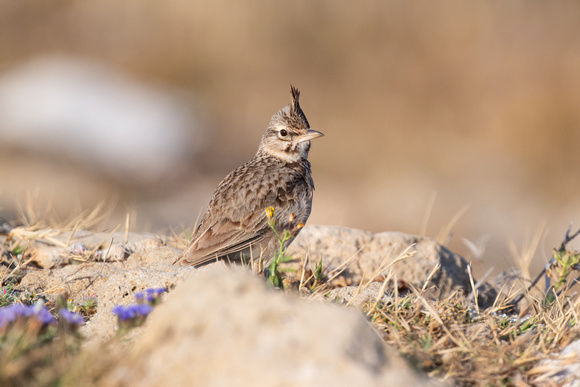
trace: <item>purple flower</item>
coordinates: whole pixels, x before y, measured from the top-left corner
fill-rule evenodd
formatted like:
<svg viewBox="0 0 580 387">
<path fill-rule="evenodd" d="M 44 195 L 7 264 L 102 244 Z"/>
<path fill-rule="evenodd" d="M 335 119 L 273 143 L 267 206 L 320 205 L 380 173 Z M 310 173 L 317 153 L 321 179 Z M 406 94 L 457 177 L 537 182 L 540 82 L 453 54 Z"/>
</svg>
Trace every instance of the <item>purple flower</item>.
<svg viewBox="0 0 580 387">
<path fill-rule="evenodd" d="M 56 322 L 56 320 L 52 315 L 45 307 L 46 306 L 42 305 L 38 308 L 35 307 L 33 308 L 38 309 L 36 313 L 36 317 L 38 321 L 42 323 L 44 325 L 52 324 Z"/>
<path fill-rule="evenodd" d="M 149 294 L 157 296 L 160 295 L 168 290 L 165 288 L 149 288 L 144 291 L 148 292 L 146 293 Z"/>
<path fill-rule="evenodd" d="M 165 288 L 149 288 L 145 290 L 147 302 L 153 306 L 159 303 L 161 294 L 167 291 L 167 289 Z"/>
<path fill-rule="evenodd" d="M 26 317 L 30 316 L 33 312 L 31 308 L 27 306 L 20 304 L 13 304 L 6 307 L 0 308 L 0 327 L 3 327 L 13 322 L 19 318 Z"/>
<path fill-rule="evenodd" d="M 124 321 L 146 316 L 153 310 L 153 307 L 147 304 L 138 304 L 134 305 L 126 306 L 121 305 L 115 306 L 111 311 L 118 316 L 119 320 Z"/>
<path fill-rule="evenodd" d="M 129 307 L 138 315 L 148 315 L 153 309 L 154 308 L 149 305 L 133 305 Z"/>
<path fill-rule="evenodd" d="M 38 321 L 44 325 L 55 323 L 55 319 L 43 304 L 37 304 L 32 306 L 28 306 L 20 304 L 13 304 L 0 309 L 0 327 L 3 327 L 20 319 L 26 319 L 34 316 Z"/>
<path fill-rule="evenodd" d="M 75 326 L 81 325 L 85 322 L 83 317 L 80 314 L 72 312 L 64 308 L 61 308 L 59 312 L 62 318 L 69 324 Z"/>
<path fill-rule="evenodd" d="M 160 295 L 168 290 L 165 288 L 149 288 L 144 291 L 136 293 L 135 297 L 138 304 L 143 304 L 147 303 L 154 306 L 160 302 Z"/>
<path fill-rule="evenodd" d="M 112 309 L 112 313 L 118 316 L 120 320 L 125 320 L 131 317 L 129 317 L 128 307 L 121 305 L 117 305 Z"/>
</svg>

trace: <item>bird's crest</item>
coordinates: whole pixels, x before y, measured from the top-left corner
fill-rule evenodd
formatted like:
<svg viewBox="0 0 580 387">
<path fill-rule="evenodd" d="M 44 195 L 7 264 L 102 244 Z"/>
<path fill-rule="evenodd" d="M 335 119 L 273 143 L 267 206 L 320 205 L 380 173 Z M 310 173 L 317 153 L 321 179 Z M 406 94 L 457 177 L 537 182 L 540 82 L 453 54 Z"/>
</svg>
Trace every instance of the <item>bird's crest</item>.
<svg viewBox="0 0 580 387">
<path fill-rule="evenodd" d="M 301 109 L 299 103 L 300 91 L 295 87 L 291 85 L 292 106 L 292 110 L 296 112 L 301 112 Z"/>
</svg>

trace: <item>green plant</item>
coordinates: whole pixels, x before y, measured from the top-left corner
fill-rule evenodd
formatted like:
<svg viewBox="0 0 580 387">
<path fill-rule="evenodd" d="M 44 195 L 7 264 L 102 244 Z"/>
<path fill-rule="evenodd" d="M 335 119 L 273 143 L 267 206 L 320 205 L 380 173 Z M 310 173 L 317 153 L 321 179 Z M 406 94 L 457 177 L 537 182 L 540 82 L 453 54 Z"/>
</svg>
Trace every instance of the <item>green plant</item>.
<svg viewBox="0 0 580 387">
<path fill-rule="evenodd" d="M 282 271 L 288 271 L 291 269 L 282 269 L 280 265 L 291 260 L 292 258 L 286 254 L 287 242 L 293 238 L 298 230 L 304 226 L 301 222 L 295 227 L 293 231 L 287 230 L 286 229 L 281 232 L 278 231 L 276 227 L 277 223 L 274 217 L 275 210 L 272 206 L 266 209 L 266 213 L 269 227 L 273 230 L 278 240 L 279 245 L 268 268 L 267 279 L 267 283 L 275 287 L 282 288 L 284 287 L 282 275 Z M 291 213 L 290 224 L 292 224 L 293 216 Z"/>
<path fill-rule="evenodd" d="M 14 293 L 14 284 L 12 280 L 7 284 L 7 285 L 0 288 L 0 307 L 4 307 L 14 303 L 16 297 Z"/>
<path fill-rule="evenodd" d="M 580 262 L 580 252 L 571 252 L 567 250 L 558 250 L 554 249 L 553 254 L 554 260 L 558 263 L 559 267 L 557 267 L 558 271 L 558 281 L 554 287 L 554 290 L 557 291 L 566 283 L 568 277 L 572 271 L 577 268 L 577 266 Z"/>
<path fill-rule="evenodd" d="M 30 305 L 36 302 L 40 299 L 43 299 L 45 301 L 44 297 L 40 297 L 33 291 L 28 291 L 16 290 L 16 287 L 20 281 L 21 277 L 21 273 L 10 276 L 9 279 L 5 279 L 1 282 L 5 283 L 5 285 L 0 287 L 0 308 L 8 306 L 15 303 L 20 303 Z"/>
<path fill-rule="evenodd" d="M 84 319 L 79 315 L 64 309 L 60 309 L 58 322 L 41 301 L 31 305 L 24 305 L 17 303 L 4 307 L 0 309 L 0 385 L 18 385 L 37 386 L 60 385 L 60 380 L 80 350 L 80 343 L 82 338 L 78 332 L 79 327 L 84 323 Z"/>
<path fill-rule="evenodd" d="M 79 311 L 82 315 L 86 317 L 94 315 L 96 312 L 98 303 L 96 297 L 89 297 L 78 307 Z"/>
<path fill-rule="evenodd" d="M 316 289 L 316 286 L 324 281 L 322 258 L 321 258 L 317 264 L 312 275 L 313 279 L 313 282 L 311 286 L 310 285 L 310 290 L 313 291 Z"/>
<path fill-rule="evenodd" d="M 553 255 L 548 263 L 540 272 L 527 288 L 528 292 L 534 288 L 540 279 L 544 276 L 546 281 L 545 289 L 547 290 L 543 301 L 544 305 L 546 306 L 555 301 L 558 295 L 567 290 L 569 286 L 563 287 L 564 284 L 568 283 L 568 276 L 575 270 L 580 271 L 580 252 L 569 252 L 566 248 L 567 244 L 580 234 L 580 228 L 572 234 L 572 225 L 571 223 L 558 250 L 554 249 Z M 522 293 L 516 297 L 509 303 L 509 307 L 517 306 L 524 297 L 526 293 Z M 550 276 L 553 272 L 557 272 L 558 282 L 554 287 L 551 287 L 551 281 Z"/>
<path fill-rule="evenodd" d="M 25 249 L 25 246 L 23 245 L 18 245 L 12 250 L 12 254 L 15 256 L 17 256 L 23 253 Z"/>
</svg>

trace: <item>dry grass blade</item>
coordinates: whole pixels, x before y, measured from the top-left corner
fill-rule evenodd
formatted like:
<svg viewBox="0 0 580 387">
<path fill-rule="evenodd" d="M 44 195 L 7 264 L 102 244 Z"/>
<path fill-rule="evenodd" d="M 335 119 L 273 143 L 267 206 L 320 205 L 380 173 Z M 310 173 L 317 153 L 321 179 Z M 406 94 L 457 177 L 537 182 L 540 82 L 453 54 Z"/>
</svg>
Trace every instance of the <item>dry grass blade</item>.
<svg viewBox="0 0 580 387">
<path fill-rule="evenodd" d="M 78 229 L 89 229 L 93 228 L 108 218 L 112 212 L 114 207 L 114 201 L 103 201 L 98 202 L 92 210 L 88 211 L 81 211 L 78 215 L 74 216 L 71 220 L 59 223 L 55 221 L 53 227 L 65 230 Z"/>
<path fill-rule="evenodd" d="M 513 258 L 513 260 L 518 266 L 525 279 L 530 279 L 530 273 L 529 269 L 532 261 L 536 253 L 542 238 L 545 228 L 543 224 L 537 227 L 531 239 L 526 235 L 522 243 L 522 247 L 519 250 L 514 240 L 510 237 L 508 240 L 508 246 Z"/>
<path fill-rule="evenodd" d="M 415 246 L 415 244 L 411 244 L 393 260 L 389 262 L 390 255 L 396 246 L 393 247 L 385 257 L 381 263 L 378 268 L 370 279 L 365 281 L 364 273 L 356 292 L 353 298 L 347 302 L 347 306 L 354 302 L 362 291 L 368 287 L 372 282 L 375 282 L 378 277 L 381 276 L 384 271 L 394 264 L 404 259 L 411 257 L 415 254 L 415 251 L 411 252 L 410 250 Z M 395 288 L 397 287 L 395 284 Z"/>
<path fill-rule="evenodd" d="M 445 227 L 440 231 L 437 241 L 442 245 L 447 245 L 447 244 L 451 237 L 453 228 L 457 222 L 463 215 L 470 206 L 466 205 L 457 212 Z"/>
<path fill-rule="evenodd" d="M 470 283 L 475 304 L 477 313 L 479 316 L 480 310 L 478 302 L 478 294 L 473 277 L 471 264 L 468 264 L 467 267 Z"/>
<path fill-rule="evenodd" d="M 435 202 L 437 196 L 437 192 L 433 191 L 430 195 L 424 215 L 421 224 L 419 231 L 419 235 L 423 235 L 423 236 L 427 234 L 427 229 L 428 225 Z"/>
<path fill-rule="evenodd" d="M 345 271 L 347 267 L 357 258 L 359 253 L 364 247 L 364 245 L 363 245 L 350 257 L 344 262 L 336 268 L 330 273 L 329 272 L 329 277 L 328 282 L 330 282 L 336 278 Z"/>
<path fill-rule="evenodd" d="M 441 263 L 437 263 L 433 269 L 428 276 L 428 277 L 423 286 L 421 290 L 424 292 L 427 288 L 428 285 L 433 277 L 436 273 L 441 267 Z"/>
<path fill-rule="evenodd" d="M 440 315 L 430 303 L 421 295 L 417 289 L 416 290 L 411 284 L 410 287 L 414 293 L 418 300 L 420 300 L 425 308 L 430 314 L 430 316 L 434 318 L 439 323 L 441 327 L 447 334 L 448 339 L 452 341 L 459 347 L 463 347 L 465 343 L 458 341 L 451 333 L 443 321 Z"/>
<path fill-rule="evenodd" d="M 368 316 L 372 315 L 375 311 L 379 303 L 382 299 L 385 293 L 387 285 L 391 278 L 394 272 L 390 271 L 389 271 L 383 282 L 383 283 L 374 303 L 368 312 L 367 311 L 367 316 Z"/>
</svg>

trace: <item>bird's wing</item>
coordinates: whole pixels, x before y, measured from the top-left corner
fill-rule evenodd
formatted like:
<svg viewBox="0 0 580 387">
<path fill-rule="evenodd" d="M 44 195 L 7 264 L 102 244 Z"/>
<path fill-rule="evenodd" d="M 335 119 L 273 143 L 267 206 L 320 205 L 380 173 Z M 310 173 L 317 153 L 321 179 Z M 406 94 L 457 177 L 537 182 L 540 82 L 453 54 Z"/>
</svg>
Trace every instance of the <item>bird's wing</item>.
<svg viewBox="0 0 580 387">
<path fill-rule="evenodd" d="M 261 208 L 259 208 L 249 214 L 239 221 L 234 221 L 226 217 L 212 222 L 202 222 L 201 228 L 192 241 L 176 261 L 175 263 L 198 266 L 208 262 L 225 256 L 231 254 L 240 252 L 252 246 L 261 242 L 264 238 L 264 234 L 267 230 L 267 219 L 265 211 Z"/>
<path fill-rule="evenodd" d="M 299 174 L 280 173 L 278 164 L 258 164 L 261 160 L 256 158 L 230 173 L 220 184 L 210 202 L 208 210 L 201 222 L 189 245 L 175 263 L 197 266 L 233 253 L 240 252 L 263 241 L 268 231 L 268 221 L 265 210 L 269 207 L 291 200 L 296 194 L 294 188 L 301 178 Z M 249 189 L 248 181 L 262 183 L 254 189 Z"/>
</svg>

